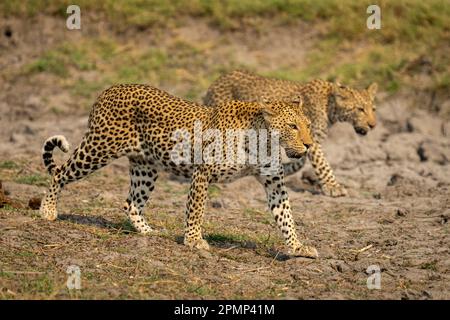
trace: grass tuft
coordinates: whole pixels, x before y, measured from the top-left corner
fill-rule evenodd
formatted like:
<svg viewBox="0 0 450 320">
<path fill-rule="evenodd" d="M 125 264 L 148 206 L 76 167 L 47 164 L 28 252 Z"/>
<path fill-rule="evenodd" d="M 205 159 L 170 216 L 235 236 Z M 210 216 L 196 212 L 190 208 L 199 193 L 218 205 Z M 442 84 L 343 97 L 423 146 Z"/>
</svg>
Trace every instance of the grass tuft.
<svg viewBox="0 0 450 320">
<path fill-rule="evenodd" d="M 48 186 L 48 177 L 43 176 L 38 174 L 31 174 L 33 175 L 29 175 L 21 176 L 16 179 L 15 180 L 16 183 L 32 185 L 41 186 Z"/>
<path fill-rule="evenodd" d="M 128 29 L 148 30 L 158 28 L 169 29 L 190 17 L 205 19 L 224 32 L 245 27 L 260 28 L 264 23 L 254 22 L 269 18 L 273 22 L 294 27 L 301 20 L 318 30 L 316 42 L 312 50 L 307 54 L 304 68 L 286 65 L 281 60 L 277 67 L 264 74 L 291 80 L 306 81 L 318 77 L 342 82 L 351 85 L 366 86 L 373 82 L 378 82 L 381 88 L 389 92 L 395 92 L 402 87 L 417 89 L 419 85 L 414 77 L 403 71 L 420 56 L 429 57 L 433 66 L 431 83 L 425 85 L 426 89 L 446 92 L 450 89 L 448 43 L 450 31 L 450 7 L 445 0 L 401 0 L 380 3 L 382 26 L 380 30 L 370 30 L 366 28 L 367 8 L 371 1 L 336 0 L 324 1 L 302 0 L 246 0 L 212 1 L 197 0 L 189 1 L 175 0 L 163 1 L 151 0 L 103 1 L 97 2 L 78 0 L 82 15 L 96 14 L 101 16 L 116 31 L 124 31 Z M 26 71 L 33 73 L 47 72 L 66 79 L 75 71 L 101 70 L 99 79 L 76 79 L 66 85 L 73 86 L 73 94 L 91 99 L 94 92 L 115 83 L 143 82 L 162 87 L 178 82 L 186 83 L 186 89 L 176 93 L 191 100 L 198 100 L 209 84 L 221 73 L 241 66 L 236 64 L 232 54 L 222 57 L 223 65 L 211 62 L 212 57 L 208 53 L 208 44 L 189 43 L 184 37 L 173 41 L 173 45 L 152 47 L 143 51 L 125 48 L 113 39 L 93 36 L 91 40 L 69 45 L 64 44 L 47 52 L 26 67 Z M 65 10 L 71 2 L 67 0 L 48 1 L 44 0 L 25 1 L 11 0 L 0 2 L 0 11 L 5 16 L 31 17 L 41 13 L 66 18 Z"/>
<path fill-rule="evenodd" d="M 15 162 L 10 160 L 8 160 L 0 162 L 0 169 L 17 169 L 19 167 Z"/>
</svg>

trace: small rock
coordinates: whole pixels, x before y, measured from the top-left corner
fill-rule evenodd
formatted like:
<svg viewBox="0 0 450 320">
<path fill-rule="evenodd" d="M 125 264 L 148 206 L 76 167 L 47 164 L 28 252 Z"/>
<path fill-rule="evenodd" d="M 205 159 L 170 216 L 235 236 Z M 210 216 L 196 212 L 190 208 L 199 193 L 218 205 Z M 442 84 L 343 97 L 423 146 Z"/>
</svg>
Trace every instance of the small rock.
<svg viewBox="0 0 450 320">
<path fill-rule="evenodd" d="M 25 125 L 24 129 L 24 133 L 30 135 L 35 135 L 35 131 L 30 127 L 31 126 Z"/>
<path fill-rule="evenodd" d="M 246 241 L 242 243 L 242 247 L 248 249 L 256 249 L 257 247 L 256 243 L 252 241 Z"/>
<path fill-rule="evenodd" d="M 425 290 L 422 292 L 422 297 L 425 299 L 431 299 L 433 298 L 431 293 L 429 291 Z"/>
<path fill-rule="evenodd" d="M 7 196 L 7 192 L 4 191 L 1 181 L 0 182 L 0 208 L 5 208 L 3 207 L 8 206 L 19 209 L 24 207 L 23 206 L 21 203 L 11 199 Z"/>
<path fill-rule="evenodd" d="M 11 38 L 13 34 L 13 32 L 10 26 L 7 26 L 4 31 L 4 36 L 8 38 Z"/>
<path fill-rule="evenodd" d="M 38 197 L 34 197 L 29 200 L 28 207 L 33 210 L 38 210 L 40 208 L 41 202 L 42 199 Z"/>
<path fill-rule="evenodd" d="M 417 153 L 419 157 L 421 162 L 424 162 L 428 160 L 428 158 L 426 154 L 425 150 L 422 144 L 418 147 L 417 152 Z"/>
<path fill-rule="evenodd" d="M 432 299 L 432 295 L 427 291 L 425 290 L 421 292 L 417 291 L 418 290 L 406 289 L 402 294 L 401 300 L 421 300 Z"/>
<path fill-rule="evenodd" d="M 450 161 L 450 153 L 448 150 L 448 145 L 432 140 L 426 140 L 421 143 L 416 150 L 421 162 L 430 161 L 434 162 L 440 165 L 447 165 Z"/>
<path fill-rule="evenodd" d="M 348 271 L 349 269 L 345 263 L 341 261 L 335 261 L 337 262 L 333 262 L 331 265 L 332 268 L 341 273 Z"/>
<path fill-rule="evenodd" d="M 393 186 L 402 178 L 401 175 L 397 174 L 393 174 L 387 184 L 387 186 Z"/>
<path fill-rule="evenodd" d="M 291 273 L 290 275 L 293 279 L 297 281 L 302 280 L 304 280 L 302 279 L 304 278 L 296 273 Z"/>
<path fill-rule="evenodd" d="M 212 201 L 211 202 L 211 206 L 214 208 L 222 208 L 222 205 L 220 201 L 214 200 Z"/>
<path fill-rule="evenodd" d="M 398 243 L 398 241 L 394 239 L 386 239 L 383 243 L 384 246 L 396 246 Z"/>
<path fill-rule="evenodd" d="M 397 216 L 404 217 L 408 215 L 409 214 L 409 210 L 408 210 L 404 208 L 398 208 L 396 212 Z"/>
<path fill-rule="evenodd" d="M 402 292 L 401 299 L 402 300 L 416 300 L 418 296 L 418 292 L 414 290 L 410 289 L 406 289 L 406 290 Z"/>
</svg>

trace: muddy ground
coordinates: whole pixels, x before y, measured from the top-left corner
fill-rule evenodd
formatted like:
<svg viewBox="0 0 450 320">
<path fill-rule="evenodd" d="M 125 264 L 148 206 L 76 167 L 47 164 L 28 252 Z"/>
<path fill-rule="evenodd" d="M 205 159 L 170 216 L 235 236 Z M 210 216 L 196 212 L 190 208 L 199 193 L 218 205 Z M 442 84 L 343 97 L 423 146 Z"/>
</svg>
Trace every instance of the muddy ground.
<svg viewBox="0 0 450 320">
<path fill-rule="evenodd" d="M 150 224 L 161 231 L 159 236 L 141 236 L 132 231 L 121 208 L 128 190 L 127 160 L 121 159 L 87 178 L 65 188 L 60 199 L 60 218 L 52 223 L 39 218 L 38 211 L 28 208 L 29 199 L 45 195 L 49 179 L 42 165 L 40 150 L 44 139 L 53 134 L 64 134 L 73 147 L 79 142 L 87 124 L 88 108 L 78 106 L 64 90 L 52 84 L 53 78 L 41 74 L 30 79 L 24 76 L 4 77 L 0 94 L 0 176 L 4 195 L 0 212 L 0 297 L 8 299 L 61 299 L 65 298 L 112 299 L 124 298 L 165 299 L 169 298 L 204 299 L 210 298 L 319 299 L 450 299 L 450 240 L 449 233 L 450 201 L 450 125 L 448 120 L 423 109 L 412 108 L 414 96 L 410 94 L 379 95 L 378 110 L 379 124 L 367 137 L 358 137 L 349 124 L 339 124 L 333 127 L 324 148 L 339 180 L 349 190 L 349 198 L 330 198 L 320 194 L 309 165 L 296 175 L 286 178 L 297 228 L 304 242 L 317 248 L 321 257 L 316 260 L 288 257 L 280 235 L 266 207 L 264 192 L 253 177 L 245 178 L 230 184 L 218 184 L 211 188 L 204 229 L 205 236 L 212 245 L 210 252 L 191 251 L 182 245 L 183 215 L 189 182 L 178 182 L 163 173 L 145 213 Z M 32 48 L 17 39 L 15 45 L 2 39 L 2 60 L 9 72 L 22 65 L 30 53 L 37 52 L 57 38 L 58 34 Z M 277 31 L 240 52 L 244 60 L 256 61 L 271 36 L 282 42 L 290 33 Z M 67 290 L 67 268 L 72 265 L 80 266 L 82 290 Z M 381 289 L 372 291 L 367 288 L 367 267 L 377 265 L 381 271 Z M 265 55 L 266 66 L 276 63 L 287 52 L 272 50 Z M 215 32 L 196 26 L 204 37 L 216 37 Z M 56 157 L 59 164 L 65 157 L 58 152 Z M 236 44 L 246 35 L 237 33 Z M 11 20 L 10 25 L 20 27 L 20 23 Z M 59 105 L 58 113 L 48 106 Z M 180 89 L 176 87 L 167 89 L 175 93 Z"/>
</svg>

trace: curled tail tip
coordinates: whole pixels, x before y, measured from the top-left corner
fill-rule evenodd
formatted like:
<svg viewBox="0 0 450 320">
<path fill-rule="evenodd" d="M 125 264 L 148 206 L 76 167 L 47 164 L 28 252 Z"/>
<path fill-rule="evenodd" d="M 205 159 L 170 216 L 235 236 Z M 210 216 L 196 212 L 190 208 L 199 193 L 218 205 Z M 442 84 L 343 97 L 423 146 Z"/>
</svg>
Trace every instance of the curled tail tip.
<svg viewBox="0 0 450 320">
<path fill-rule="evenodd" d="M 56 146 L 61 150 L 66 153 L 69 151 L 69 145 L 67 140 L 64 136 L 60 135 L 56 135 L 51 137 L 46 140 L 43 146 L 42 153 L 44 164 L 50 175 L 53 175 L 54 171 L 55 171 L 56 165 L 53 159 L 53 151 Z"/>
<path fill-rule="evenodd" d="M 54 148 L 57 147 L 66 154 L 69 151 L 70 147 L 68 142 L 66 138 L 62 135 L 56 135 L 49 137 L 45 142 L 43 147 L 44 151 L 44 152 L 53 151 Z"/>
<path fill-rule="evenodd" d="M 60 135 L 54 137 L 58 139 L 58 140 L 62 143 L 58 144 L 58 146 L 62 152 L 67 153 L 68 152 L 70 148 L 69 144 L 67 140 L 64 136 Z"/>
</svg>

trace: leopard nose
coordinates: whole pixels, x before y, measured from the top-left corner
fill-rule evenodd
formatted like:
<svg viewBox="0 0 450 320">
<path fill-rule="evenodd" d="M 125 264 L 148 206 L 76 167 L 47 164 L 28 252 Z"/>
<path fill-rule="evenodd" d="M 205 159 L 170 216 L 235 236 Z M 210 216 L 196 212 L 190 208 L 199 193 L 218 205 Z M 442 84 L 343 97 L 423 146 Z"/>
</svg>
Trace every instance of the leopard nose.
<svg viewBox="0 0 450 320">
<path fill-rule="evenodd" d="M 310 143 L 303 143 L 303 145 L 307 148 L 305 149 L 309 149 L 310 148 L 312 144 Z"/>
<path fill-rule="evenodd" d="M 372 129 L 377 125 L 374 123 L 370 123 L 368 124 L 370 128 L 371 129 Z"/>
</svg>

